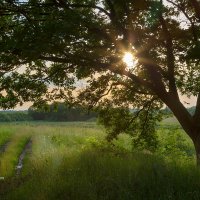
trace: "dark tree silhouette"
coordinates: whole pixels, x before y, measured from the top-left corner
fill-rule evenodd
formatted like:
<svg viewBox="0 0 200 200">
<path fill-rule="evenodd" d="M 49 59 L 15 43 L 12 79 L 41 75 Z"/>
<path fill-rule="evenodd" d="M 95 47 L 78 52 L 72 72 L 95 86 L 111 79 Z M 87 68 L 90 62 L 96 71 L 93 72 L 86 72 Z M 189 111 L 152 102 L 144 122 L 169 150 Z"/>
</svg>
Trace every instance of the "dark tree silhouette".
<svg viewBox="0 0 200 200">
<path fill-rule="evenodd" d="M 193 142 L 196 150 L 197 162 L 200 163 L 200 74 L 199 66 L 200 52 L 200 3 L 196 0 L 142 0 L 138 1 L 128 0 L 47 0 L 42 1 L 38 0 L 16 1 L 1 0 L 0 5 L 0 45 L 1 98 L 0 105 L 4 107 L 11 107 L 20 102 L 33 100 L 39 105 L 44 101 L 63 98 L 71 103 L 73 94 L 79 99 L 82 104 L 88 104 L 92 106 L 100 106 L 108 110 L 112 107 L 117 108 L 136 108 L 137 112 L 132 113 L 130 117 L 126 112 L 119 112 L 125 115 L 129 123 L 123 123 L 122 128 L 129 127 L 139 117 L 142 123 L 142 133 L 147 136 L 148 130 L 147 122 L 152 122 L 154 115 L 148 114 L 158 108 L 164 103 L 169 107 Z M 192 95 L 197 96 L 197 103 L 195 112 L 192 116 L 180 101 L 180 94 Z M 123 61 L 125 52 L 131 53 L 137 61 L 130 69 Z M 85 79 L 86 90 L 74 92 L 76 80 Z M 26 65 L 26 70 L 18 70 L 22 65 Z"/>
</svg>

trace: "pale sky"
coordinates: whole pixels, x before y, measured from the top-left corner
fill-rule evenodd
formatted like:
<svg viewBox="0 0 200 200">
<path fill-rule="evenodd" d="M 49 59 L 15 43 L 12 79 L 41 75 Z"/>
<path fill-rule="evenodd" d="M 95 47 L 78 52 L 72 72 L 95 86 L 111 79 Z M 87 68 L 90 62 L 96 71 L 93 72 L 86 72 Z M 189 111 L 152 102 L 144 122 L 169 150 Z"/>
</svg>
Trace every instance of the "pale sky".
<svg viewBox="0 0 200 200">
<path fill-rule="evenodd" d="M 187 96 L 183 95 L 182 97 L 181 95 L 181 102 L 184 103 L 185 106 L 187 107 L 191 107 L 196 105 L 196 102 L 197 98 L 193 96 L 189 98 Z"/>
</svg>

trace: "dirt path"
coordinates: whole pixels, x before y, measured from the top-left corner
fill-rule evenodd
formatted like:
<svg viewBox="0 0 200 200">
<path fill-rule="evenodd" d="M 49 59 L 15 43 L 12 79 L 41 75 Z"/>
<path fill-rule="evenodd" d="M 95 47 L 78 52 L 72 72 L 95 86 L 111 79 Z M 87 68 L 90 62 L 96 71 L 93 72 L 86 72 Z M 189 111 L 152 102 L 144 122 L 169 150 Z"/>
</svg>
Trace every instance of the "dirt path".
<svg viewBox="0 0 200 200">
<path fill-rule="evenodd" d="M 24 148 L 19 157 L 17 166 L 16 167 L 16 175 L 20 175 L 21 171 L 23 167 L 23 162 L 25 157 L 28 152 L 30 152 L 32 144 L 32 140 L 30 138 L 29 140 L 26 144 Z"/>
</svg>

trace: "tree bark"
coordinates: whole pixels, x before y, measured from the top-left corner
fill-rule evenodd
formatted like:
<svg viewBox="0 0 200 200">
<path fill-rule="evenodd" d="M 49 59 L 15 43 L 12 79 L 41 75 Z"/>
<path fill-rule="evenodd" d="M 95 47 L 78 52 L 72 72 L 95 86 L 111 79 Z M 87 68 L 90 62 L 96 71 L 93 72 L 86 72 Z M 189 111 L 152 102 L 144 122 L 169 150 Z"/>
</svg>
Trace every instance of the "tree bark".
<svg viewBox="0 0 200 200">
<path fill-rule="evenodd" d="M 168 94 L 167 96 L 162 99 L 164 103 L 168 106 L 175 116 L 183 128 L 186 133 L 191 137 L 189 138 L 193 138 L 195 137 L 194 132 L 193 125 L 193 121 L 194 121 L 192 116 L 191 115 L 188 111 L 180 101 L 178 95 L 174 94 Z"/>
<path fill-rule="evenodd" d="M 199 168 L 200 166 L 200 137 L 199 133 L 196 137 L 192 138 L 193 143 L 195 148 L 196 156 L 196 163 Z M 200 134 L 200 131 L 199 132 Z"/>
</svg>

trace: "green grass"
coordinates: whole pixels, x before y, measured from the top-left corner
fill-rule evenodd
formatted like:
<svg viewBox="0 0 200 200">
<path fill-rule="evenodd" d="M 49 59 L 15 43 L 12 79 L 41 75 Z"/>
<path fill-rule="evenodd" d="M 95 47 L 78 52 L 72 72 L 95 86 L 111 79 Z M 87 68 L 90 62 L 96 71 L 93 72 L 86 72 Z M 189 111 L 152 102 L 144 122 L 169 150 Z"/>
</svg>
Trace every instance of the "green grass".
<svg viewBox="0 0 200 200">
<path fill-rule="evenodd" d="M 11 136 L 13 132 L 12 128 L 8 127 L 1 127 L 0 132 L 0 147 L 3 145 L 7 142 L 8 142 L 11 137 Z"/>
<path fill-rule="evenodd" d="M 122 200 L 127 199 L 147 199 L 151 200 L 158 199 L 178 199 L 182 200 L 187 199 L 200 199 L 200 193 L 199 189 L 200 185 L 199 179 L 200 175 L 198 170 L 191 164 L 178 165 L 178 163 L 168 163 L 160 158 L 151 155 L 134 153 L 135 154 L 120 155 L 116 155 L 111 152 L 100 152 L 92 149 L 82 151 L 78 154 L 76 153 L 66 154 L 66 157 L 59 156 L 55 158 L 55 155 L 49 157 L 47 156 L 42 157 L 36 162 L 32 160 L 32 166 L 30 176 L 22 180 L 22 184 L 20 186 L 12 188 L 12 192 L 7 195 L 7 199 L 17 200 L 18 199 L 24 200 L 28 198 L 29 200 L 44 199 L 52 200 L 57 199 L 71 199 L 75 200 L 84 199 L 92 200 L 101 199 L 115 200 L 116 199 Z"/>
<path fill-rule="evenodd" d="M 13 162 L 12 166 L 16 165 L 16 159 L 23 148 L 25 143 L 25 139 L 32 137 L 32 152 L 26 156 L 24 167 L 20 176 L 12 178 L 12 171 L 13 167 L 7 167 L 8 172 L 4 181 L 0 181 L 0 199 L 11 200 L 68 200 L 138 200 L 142 199 L 155 200 L 168 200 L 172 199 L 181 200 L 189 199 L 200 200 L 200 170 L 195 167 L 194 150 L 191 141 L 186 137 L 180 129 L 166 129 L 166 124 L 158 129 L 158 136 L 160 141 L 158 150 L 153 154 L 146 152 L 132 152 L 130 136 L 121 135 L 118 141 L 114 141 L 115 146 L 109 144 L 104 141 L 105 135 L 103 128 L 92 123 L 41 123 L 14 123 L 9 125 L 14 132 L 11 135 L 11 143 L 3 156 L 3 162 L 8 164 Z M 1 124 L 1 128 L 5 129 L 9 124 Z"/>
<path fill-rule="evenodd" d="M 161 124 L 166 125 L 179 125 L 179 123 L 177 119 L 173 116 L 171 117 L 165 118 L 162 122 Z"/>
<path fill-rule="evenodd" d="M 13 138 L 12 139 L 7 148 L 5 153 L 3 153 L 0 157 L 0 177 L 9 177 L 15 174 L 15 168 L 18 162 L 18 160 L 19 156 L 28 140 L 29 137 L 26 135 L 18 135 Z"/>
</svg>

